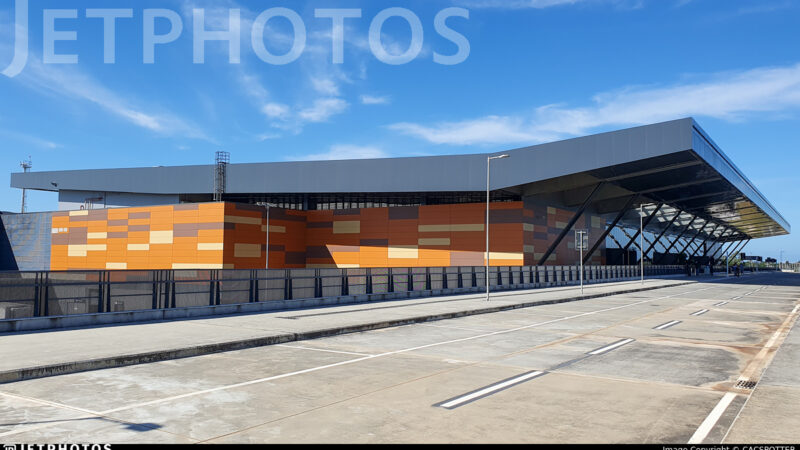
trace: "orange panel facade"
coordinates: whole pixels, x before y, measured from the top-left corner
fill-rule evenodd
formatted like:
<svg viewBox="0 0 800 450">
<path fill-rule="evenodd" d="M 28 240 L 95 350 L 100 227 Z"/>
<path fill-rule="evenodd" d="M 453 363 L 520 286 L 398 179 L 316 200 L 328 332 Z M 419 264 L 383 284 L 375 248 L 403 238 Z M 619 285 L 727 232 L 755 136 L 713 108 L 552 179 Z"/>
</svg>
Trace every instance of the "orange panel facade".
<svg viewBox="0 0 800 450">
<path fill-rule="evenodd" d="M 312 268 L 478 266 L 485 264 L 485 203 L 335 210 L 299 211 L 231 203 L 201 203 L 148 207 L 74 211 L 54 213 L 52 224 L 51 270 L 110 269 L 255 269 L 268 267 L 266 259 L 269 252 L 269 268 Z M 495 266 L 534 265 L 572 217 L 572 212 L 525 202 L 492 203 L 490 211 L 491 264 Z M 571 232 L 562 242 L 548 260 L 548 264 L 575 264 L 578 258 Z M 592 236 L 600 236 L 606 224 L 601 218 L 584 215 L 575 226 L 589 229 Z M 591 262 L 602 263 L 599 251 Z"/>
</svg>

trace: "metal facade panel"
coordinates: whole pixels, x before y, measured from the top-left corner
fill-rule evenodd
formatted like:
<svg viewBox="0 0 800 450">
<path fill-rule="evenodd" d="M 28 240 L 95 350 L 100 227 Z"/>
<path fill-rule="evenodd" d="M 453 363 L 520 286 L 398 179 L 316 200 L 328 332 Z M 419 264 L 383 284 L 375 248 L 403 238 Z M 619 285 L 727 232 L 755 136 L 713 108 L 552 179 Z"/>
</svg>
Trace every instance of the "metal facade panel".
<svg viewBox="0 0 800 450">
<path fill-rule="evenodd" d="M 230 180 L 227 193 L 297 193 L 482 191 L 485 187 L 486 154 L 444 156 L 359 160 L 233 164 L 229 166 Z M 691 144 L 691 118 L 543 144 L 509 151 L 514 159 L 513 163 L 506 164 L 494 179 L 492 187 L 496 189 L 509 187 L 689 149 Z M 189 166 L 20 173 L 12 174 L 11 186 L 47 190 L 74 190 L 160 194 L 209 193 L 213 191 L 213 165 Z"/>
</svg>

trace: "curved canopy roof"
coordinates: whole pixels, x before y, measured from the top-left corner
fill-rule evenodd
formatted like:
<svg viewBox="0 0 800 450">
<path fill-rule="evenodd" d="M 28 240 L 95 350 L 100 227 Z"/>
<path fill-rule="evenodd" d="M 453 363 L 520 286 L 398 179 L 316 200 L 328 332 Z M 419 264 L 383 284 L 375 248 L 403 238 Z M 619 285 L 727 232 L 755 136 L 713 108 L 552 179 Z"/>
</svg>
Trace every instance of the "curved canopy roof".
<svg viewBox="0 0 800 450">
<path fill-rule="evenodd" d="M 650 204 L 658 216 L 651 227 L 667 226 L 669 234 L 677 233 L 691 217 L 692 227 L 701 227 L 701 221 L 719 226 L 702 232 L 722 241 L 789 234 L 790 225 L 708 136 L 692 118 L 677 120 L 527 147 L 508 151 L 510 158 L 493 163 L 492 188 L 516 193 L 523 196 L 539 194 L 558 195 L 565 204 L 580 205 L 600 182 L 602 190 L 592 198 L 592 209 L 614 216 L 637 194 L 635 204 Z M 485 191 L 487 154 L 329 161 L 229 164 L 227 193 L 316 193 L 470 192 Z M 213 192 L 213 165 L 13 173 L 11 187 L 53 191 L 62 190 L 156 194 L 209 194 Z M 626 214 L 620 223 L 638 222 L 638 215 Z"/>
</svg>

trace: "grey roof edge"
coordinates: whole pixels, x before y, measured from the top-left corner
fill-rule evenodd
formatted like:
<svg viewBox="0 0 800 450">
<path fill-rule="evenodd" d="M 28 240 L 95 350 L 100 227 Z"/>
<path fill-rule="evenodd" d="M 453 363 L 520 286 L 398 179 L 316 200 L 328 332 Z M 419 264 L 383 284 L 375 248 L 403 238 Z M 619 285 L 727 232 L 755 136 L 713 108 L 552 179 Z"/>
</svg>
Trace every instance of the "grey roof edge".
<svg viewBox="0 0 800 450">
<path fill-rule="evenodd" d="M 230 164 L 228 192 L 311 193 L 361 192 L 452 191 L 485 190 L 486 157 L 500 152 L 434 156 L 328 161 L 309 161 Z M 513 155 L 513 164 L 506 160 L 493 163 L 492 189 L 499 189 L 642 159 L 691 149 L 691 118 L 686 118 L 514 149 L 504 152 Z M 159 194 L 213 193 L 213 165 L 186 166 L 103 169 L 16 173 L 11 176 L 11 187 L 54 191 L 65 190 Z"/>
<path fill-rule="evenodd" d="M 790 231 L 789 223 L 708 136 L 692 117 L 606 132 L 499 152 L 433 156 L 325 161 L 308 161 L 230 164 L 228 192 L 309 193 L 439 191 L 478 191 L 485 190 L 486 156 L 507 153 L 513 157 L 492 163 L 492 189 L 505 188 L 677 152 L 692 150 L 729 180 L 785 230 Z M 213 165 L 201 165 L 77 170 L 19 173 L 11 173 L 11 187 L 53 191 L 64 190 L 158 194 L 213 193 Z M 711 151 L 696 148 L 695 135 L 701 136 Z"/>
<path fill-rule="evenodd" d="M 736 183 L 736 180 L 729 180 L 738 188 L 743 191 L 742 193 L 750 200 L 754 202 L 780 226 L 789 234 L 791 231 L 791 226 L 783 215 L 779 213 L 775 207 L 771 203 L 730 159 L 696 121 L 692 117 L 692 124 L 694 131 L 700 135 L 706 142 L 727 165 L 740 179 L 741 183 Z M 708 160 L 711 158 L 703 158 L 713 166 L 713 161 Z M 718 167 L 713 167 L 716 169 L 725 176 L 722 170 Z"/>
</svg>

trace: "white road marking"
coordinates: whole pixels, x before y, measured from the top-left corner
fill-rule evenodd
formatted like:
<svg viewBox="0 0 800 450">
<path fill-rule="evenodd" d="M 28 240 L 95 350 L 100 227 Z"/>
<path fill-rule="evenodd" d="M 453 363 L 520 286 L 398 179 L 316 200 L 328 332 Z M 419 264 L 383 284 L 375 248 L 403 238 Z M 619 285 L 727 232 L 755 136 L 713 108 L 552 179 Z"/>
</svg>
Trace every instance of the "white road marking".
<svg viewBox="0 0 800 450">
<path fill-rule="evenodd" d="M 699 316 L 704 314 L 710 311 L 707 309 L 703 309 L 701 310 L 700 310 L 690 314 L 692 316 Z"/>
<path fill-rule="evenodd" d="M 439 406 L 450 409 L 475 399 L 503 389 L 530 379 L 538 377 L 546 373 L 538 370 L 533 372 L 530 372 L 487 387 L 454 399 L 440 405 Z"/>
<path fill-rule="evenodd" d="M 444 345 L 508 333 L 577 318 L 630 307 L 651 302 L 695 293 L 712 289 L 718 286 L 714 286 L 640 301 L 624 305 L 616 306 L 532 324 L 511 329 L 492 332 L 469 337 L 429 344 L 375 355 L 371 355 L 340 362 L 264 378 L 192 392 L 188 393 L 130 405 L 99 412 L 93 412 L 94 415 L 104 415 L 139 408 L 219 391 L 252 385 L 275 380 L 355 363 L 381 357 L 389 356 L 441 345 Z M 50 426 L 53 423 L 27 427 L 0 433 L 0 437 L 12 435 Z"/>
<path fill-rule="evenodd" d="M 725 394 L 701 424 L 689 440 L 687 444 L 700 444 L 708 435 L 732 401 L 736 398 L 737 394 L 729 392 Z"/>
<path fill-rule="evenodd" d="M 481 332 L 486 331 L 484 330 L 460 327 L 448 326 L 439 325 L 427 324 L 422 323 L 424 324 L 418 324 L 418 325 L 437 328 L 452 329 L 460 330 L 464 331 Z"/>
<path fill-rule="evenodd" d="M 675 320 L 665 323 L 653 328 L 653 329 L 658 330 L 663 330 L 681 323 L 681 321 Z"/>
<path fill-rule="evenodd" d="M 713 306 L 720 307 L 725 305 L 729 303 L 728 301 L 723 301 L 718 303 L 713 305 Z"/>
<path fill-rule="evenodd" d="M 612 350 L 627 344 L 634 341 L 631 337 L 606 346 L 592 351 L 587 354 L 592 355 L 598 355 Z"/>
<path fill-rule="evenodd" d="M 428 344 L 415 347 L 378 354 L 311 368 L 299 371 L 253 380 L 246 382 L 223 386 L 184 394 L 126 406 L 102 412 L 105 414 L 138 408 L 204 394 L 261 383 L 331 368 L 355 363 L 371 359 L 405 353 L 437 346 L 450 344 L 515 332 L 522 330 L 572 319 L 630 307 L 659 300 L 691 294 L 697 292 L 713 289 L 714 286 L 702 289 L 645 300 L 624 305 L 607 308 L 527 325 L 505 330 L 501 330 L 458 339 Z"/>
<path fill-rule="evenodd" d="M 327 349 L 298 346 L 283 344 L 276 344 L 275 347 L 283 347 L 297 349 L 313 351 L 334 353 L 358 356 L 372 356 L 371 354 L 352 352 L 332 350 Z"/>
</svg>

